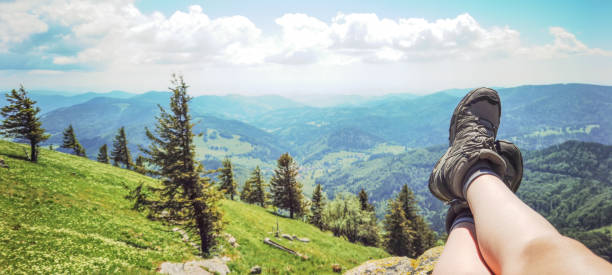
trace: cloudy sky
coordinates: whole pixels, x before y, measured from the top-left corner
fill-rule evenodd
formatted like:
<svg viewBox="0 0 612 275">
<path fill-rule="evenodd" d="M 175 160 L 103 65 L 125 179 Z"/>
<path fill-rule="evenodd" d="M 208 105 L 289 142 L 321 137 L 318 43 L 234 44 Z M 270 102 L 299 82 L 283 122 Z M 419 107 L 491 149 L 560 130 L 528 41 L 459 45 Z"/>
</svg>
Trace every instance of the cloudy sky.
<svg viewBox="0 0 612 275">
<path fill-rule="evenodd" d="M 21 83 L 29 90 L 51 90 L 77 92 L 121 90 L 135 92 L 166 89 L 172 72 L 183 74 L 193 94 L 279 94 L 287 96 L 309 94 L 356 94 L 375 95 L 404 92 L 422 94 L 444 89 L 480 86 L 510 86 L 533 84 L 577 82 L 612 85 L 612 1 L 510 1 L 506 4 L 490 4 L 497 1 L 334 1 L 319 0 L 297 1 L 245 1 L 223 0 L 210 1 L 86 0 L 30 0 L 0 1 L 0 91 L 15 88 Z"/>
</svg>

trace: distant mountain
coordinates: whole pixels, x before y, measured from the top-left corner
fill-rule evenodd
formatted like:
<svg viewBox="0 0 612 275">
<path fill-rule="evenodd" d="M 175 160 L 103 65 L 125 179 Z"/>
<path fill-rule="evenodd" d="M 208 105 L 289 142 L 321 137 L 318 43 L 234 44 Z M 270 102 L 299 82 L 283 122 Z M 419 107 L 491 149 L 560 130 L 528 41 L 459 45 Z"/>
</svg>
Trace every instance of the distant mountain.
<svg viewBox="0 0 612 275">
<path fill-rule="evenodd" d="M 121 91 L 114 91 L 106 93 L 98 93 L 90 92 L 79 94 L 73 94 L 65 92 L 55 91 L 27 91 L 30 97 L 37 102 L 37 106 L 41 108 L 41 113 L 47 113 L 61 107 L 66 107 L 82 103 L 97 97 L 124 98 L 128 98 L 134 96 L 134 94 Z M 7 91 L 0 94 L 0 106 L 4 106 L 6 104 L 5 95 Z"/>
<path fill-rule="evenodd" d="M 59 145 L 62 141 L 62 132 L 69 124 L 73 125 L 77 137 L 85 148 L 90 158 L 95 158 L 99 147 L 103 144 L 111 145 L 114 137 L 120 127 L 125 126 L 128 138 L 129 146 L 134 157 L 139 153 L 138 145 L 146 146 L 149 142 L 145 135 L 145 126 L 154 129 L 155 119 L 159 112 L 157 105 L 168 101 L 169 93 L 154 92 L 123 99 L 117 98 L 98 97 L 83 103 L 58 109 L 42 116 L 43 127 L 52 135 L 47 143 Z M 225 157 L 240 158 L 257 162 L 267 161 L 271 165 L 278 156 L 287 150 L 283 142 L 271 134 L 239 121 L 220 118 L 193 112 L 192 119 L 195 124 L 194 133 L 203 133 L 202 137 L 196 138 L 198 157 L 202 160 L 218 166 L 219 160 Z"/>
<path fill-rule="evenodd" d="M 430 146 L 447 142 L 449 121 L 453 110 L 461 97 L 456 95 L 457 91 L 444 91 L 437 93 L 412 99 L 384 101 L 373 106 L 320 108 L 308 107 L 275 110 L 248 120 L 249 123 L 272 132 L 295 146 L 303 146 L 331 133 L 337 129 L 348 128 L 355 128 L 379 137 L 386 141 L 410 147 Z M 607 118 L 612 111 L 612 87 L 582 84 L 554 84 L 498 89 L 502 100 L 502 116 L 499 137 L 510 139 L 525 148 L 536 149 L 574 139 L 612 144 L 612 119 Z"/>
</svg>

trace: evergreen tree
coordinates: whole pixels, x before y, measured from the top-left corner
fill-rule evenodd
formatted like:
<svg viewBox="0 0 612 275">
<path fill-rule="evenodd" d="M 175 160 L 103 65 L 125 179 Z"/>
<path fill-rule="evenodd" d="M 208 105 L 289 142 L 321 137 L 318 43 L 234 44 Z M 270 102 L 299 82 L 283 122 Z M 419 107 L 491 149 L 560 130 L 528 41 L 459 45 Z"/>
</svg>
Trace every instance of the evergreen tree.
<svg viewBox="0 0 612 275">
<path fill-rule="evenodd" d="M 134 166 L 134 171 L 135 171 L 141 174 L 145 175 L 148 173 L 147 169 L 145 165 L 146 159 L 142 155 L 138 155 L 138 156 L 136 159 Z"/>
<path fill-rule="evenodd" d="M 232 164 L 229 158 L 225 158 L 222 163 L 223 167 L 220 169 L 220 173 L 218 176 L 220 180 L 220 185 L 219 189 L 223 191 L 227 195 L 229 195 L 231 200 L 233 200 L 234 196 L 237 192 L 236 184 L 234 180 Z"/>
<path fill-rule="evenodd" d="M 78 156 L 86 157 L 86 156 L 85 150 L 79 142 L 77 138 L 72 125 L 70 124 L 63 132 L 63 143 L 60 148 L 71 149 L 72 149 L 74 154 Z"/>
<path fill-rule="evenodd" d="M 133 165 L 132 160 L 129 149 L 127 145 L 127 140 L 124 127 L 121 127 L 118 132 L 113 141 L 113 149 L 111 152 L 111 158 L 113 161 L 113 165 L 118 166 L 121 164 L 124 164 L 126 169 L 131 169 Z"/>
<path fill-rule="evenodd" d="M 374 211 L 374 206 L 368 202 L 368 196 L 363 187 L 359 193 L 359 198 L 362 212 L 363 211 Z"/>
<path fill-rule="evenodd" d="M 410 229 L 415 232 L 415 238 L 412 242 L 412 250 L 416 254 L 411 256 L 418 256 L 426 250 L 434 245 L 435 241 L 435 234 L 422 216 L 418 214 L 418 210 L 417 201 L 413 192 L 412 192 L 405 183 L 397 197 L 398 202 L 400 203 L 406 219 L 410 222 Z"/>
<path fill-rule="evenodd" d="M 310 223 L 316 226 L 321 230 L 325 229 L 322 216 L 323 210 L 325 206 L 325 198 L 320 184 L 317 184 L 313 193 L 312 199 L 311 210 L 311 214 Z"/>
<path fill-rule="evenodd" d="M 222 196 L 212 185 L 209 178 L 200 176 L 204 169 L 200 162 L 195 160 L 195 147 L 193 143 L 193 138 L 191 118 L 188 103 L 192 99 L 187 94 L 187 87 L 182 78 L 173 75 L 170 104 L 170 112 L 158 105 L 160 113 L 157 119 L 157 125 L 154 133 L 146 128 L 146 135 L 152 141 L 147 149 L 142 149 L 149 157 L 148 162 L 158 168 L 158 173 L 162 182 L 162 187 L 158 190 L 161 200 L 153 204 L 153 208 L 157 213 L 166 210 L 165 220 L 186 226 L 188 229 L 195 230 L 201 241 L 200 246 L 202 253 L 207 256 L 216 243 L 216 237 L 222 230 L 222 214 L 218 207 L 218 203 Z"/>
<path fill-rule="evenodd" d="M 110 163 L 109 160 L 107 146 L 108 145 L 104 144 L 99 148 L 99 152 L 97 157 L 97 161 L 103 163 L 109 164 Z"/>
<path fill-rule="evenodd" d="M 249 199 L 252 203 L 258 203 L 261 207 L 265 207 L 266 202 L 268 196 L 265 189 L 266 184 L 265 183 L 260 169 L 258 165 L 253 171 L 248 181 L 250 181 L 252 191 L 251 192 Z"/>
<path fill-rule="evenodd" d="M 41 126 L 42 124 L 37 116 L 40 111 L 40 108 L 33 106 L 37 103 L 29 98 L 25 90 L 22 85 L 18 91 L 13 90 L 5 95 L 8 104 L 0 109 L 0 114 L 5 118 L 0 126 L 0 134 L 10 138 L 27 141 L 30 145 L 30 162 L 37 162 L 38 158 L 38 147 L 40 143 L 48 139 L 49 136 Z"/>
<path fill-rule="evenodd" d="M 302 206 L 302 199 L 303 197 L 301 189 L 302 185 L 297 180 L 298 170 L 297 165 L 289 153 L 284 153 L 277 161 L 277 169 L 275 169 L 274 174 L 272 178 L 270 187 L 272 195 L 273 205 L 281 209 L 285 209 L 289 210 L 291 219 L 296 214 L 301 215 L 303 211 Z"/>
<path fill-rule="evenodd" d="M 415 257 L 415 253 L 412 249 L 412 240 L 414 237 L 415 233 L 410 226 L 410 222 L 406 219 L 401 203 L 397 200 L 391 200 L 388 209 L 388 213 L 383 221 L 384 225 L 385 233 L 383 237 L 383 244 L 385 248 L 389 253 L 400 256 L 404 256 Z"/>
<path fill-rule="evenodd" d="M 250 201 L 252 195 L 252 191 L 251 182 L 248 180 L 246 180 L 242 190 L 240 194 L 240 200 L 247 203 L 252 203 L 251 199 Z"/>
</svg>

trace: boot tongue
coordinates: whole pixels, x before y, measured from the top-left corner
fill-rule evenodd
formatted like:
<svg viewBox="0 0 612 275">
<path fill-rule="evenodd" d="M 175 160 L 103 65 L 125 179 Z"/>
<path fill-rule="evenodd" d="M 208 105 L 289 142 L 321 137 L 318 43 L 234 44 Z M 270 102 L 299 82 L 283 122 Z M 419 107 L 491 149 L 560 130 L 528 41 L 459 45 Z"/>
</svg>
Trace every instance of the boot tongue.
<svg viewBox="0 0 612 275">
<path fill-rule="evenodd" d="M 484 126 L 487 130 L 487 135 L 495 138 L 499 122 L 499 115 L 500 117 L 499 109 L 499 105 L 493 104 L 486 99 L 482 99 L 477 101 L 470 104 L 470 111 L 474 116 L 478 117 L 479 123 Z"/>
</svg>

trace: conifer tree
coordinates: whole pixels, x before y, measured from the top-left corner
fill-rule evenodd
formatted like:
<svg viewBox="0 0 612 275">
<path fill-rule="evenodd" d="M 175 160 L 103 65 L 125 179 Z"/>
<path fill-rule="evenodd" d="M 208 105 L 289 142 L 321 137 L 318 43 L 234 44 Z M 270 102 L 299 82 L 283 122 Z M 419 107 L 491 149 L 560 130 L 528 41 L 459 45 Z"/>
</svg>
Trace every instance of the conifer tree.
<svg viewBox="0 0 612 275">
<path fill-rule="evenodd" d="M 411 256 L 418 256 L 426 250 L 434 245 L 435 241 L 435 233 L 430 228 L 424 218 L 420 215 L 418 213 L 417 201 L 413 192 L 404 184 L 397 198 L 404 212 L 405 217 L 410 223 L 411 230 L 415 232 L 415 238 L 412 242 L 412 249 L 415 254 Z"/>
<path fill-rule="evenodd" d="M 5 118 L 0 126 L 0 134 L 10 138 L 27 141 L 30 145 L 30 162 L 37 162 L 38 158 L 38 147 L 40 143 L 48 139 L 49 136 L 41 126 L 42 124 L 37 116 L 41 108 L 35 107 L 36 101 L 31 100 L 22 85 L 17 92 L 15 89 L 5 95 L 8 104 L 0 109 L 0 114 Z"/>
<path fill-rule="evenodd" d="M 220 169 L 220 173 L 218 176 L 220 180 L 220 185 L 219 189 L 223 191 L 227 195 L 229 195 L 231 200 L 233 200 L 234 196 L 237 192 L 236 184 L 234 180 L 232 164 L 229 158 L 225 158 L 222 163 L 223 167 Z"/>
<path fill-rule="evenodd" d="M 63 132 L 63 142 L 61 146 L 61 148 L 70 149 L 72 149 L 74 154 L 78 156 L 81 156 L 86 157 L 86 155 L 85 150 L 79 142 L 77 138 L 72 125 L 70 124 Z"/>
<path fill-rule="evenodd" d="M 265 184 L 261 170 L 258 165 L 253 171 L 249 179 L 251 186 L 251 193 L 249 199 L 252 203 L 258 203 L 261 207 L 265 207 L 268 195 L 265 189 L 266 184 Z"/>
<path fill-rule="evenodd" d="M 385 233 L 383 237 L 383 244 L 385 248 L 389 253 L 400 256 L 405 256 L 414 257 L 414 252 L 412 249 L 412 240 L 414 237 L 415 232 L 411 229 L 409 221 L 405 218 L 401 203 L 397 200 L 393 200 L 389 202 L 388 213 L 383 221 L 384 225 Z"/>
<path fill-rule="evenodd" d="M 317 184 L 313 193 L 312 199 L 311 210 L 311 214 L 310 223 L 316 226 L 321 230 L 325 229 L 324 228 L 324 224 L 322 216 L 325 205 L 325 198 L 320 184 Z"/>
<path fill-rule="evenodd" d="M 139 156 L 137 157 L 134 165 L 134 171 L 135 171 L 141 174 L 146 175 L 147 173 L 148 172 L 146 166 L 145 168 L 145 163 L 146 159 L 141 155 L 137 155 Z"/>
<path fill-rule="evenodd" d="M 252 193 L 251 181 L 247 180 L 246 180 L 242 190 L 240 194 L 240 200 L 247 203 L 252 203 L 251 199 Z"/>
<path fill-rule="evenodd" d="M 124 164 L 126 169 L 131 169 L 133 165 L 132 160 L 129 149 L 127 145 L 127 140 L 124 127 L 121 127 L 118 132 L 113 141 L 113 149 L 111 152 L 111 157 L 114 166 L 120 166 L 120 164 Z"/>
<path fill-rule="evenodd" d="M 173 75 L 170 104 L 170 112 L 158 105 L 160 110 L 155 131 L 151 132 L 147 127 L 146 134 L 151 141 L 148 149 L 141 148 L 149 157 L 148 162 L 158 168 L 157 172 L 162 182 L 162 187 L 158 190 L 161 200 L 153 204 L 153 208 L 157 213 L 166 210 L 168 214 L 164 218 L 169 222 L 179 223 L 191 230 L 195 230 L 200 239 L 200 247 L 203 254 L 207 256 L 216 243 L 215 236 L 219 234 L 222 228 L 222 214 L 218 207 L 218 203 L 222 196 L 212 185 L 209 178 L 199 176 L 205 171 L 201 163 L 195 160 L 195 147 L 193 143 L 192 124 L 188 103 L 192 99 L 187 94 L 187 87 L 182 77 L 177 77 Z"/>
<path fill-rule="evenodd" d="M 277 167 L 272 178 L 270 187 L 272 195 L 273 205 L 281 209 L 285 209 L 289 210 L 291 219 L 296 214 L 300 215 L 303 213 L 302 202 L 303 195 L 301 190 L 302 186 L 297 180 L 298 170 L 297 165 L 289 153 L 284 153 L 277 161 Z"/>
<path fill-rule="evenodd" d="M 109 164 L 110 163 L 109 160 L 107 146 L 108 145 L 104 144 L 99 148 L 99 152 L 97 157 L 97 161 L 103 163 Z"/>
<path fill-rule="evenodd" d="M 362 212 L 363 211 L 374 211 L 374 206 L 368 202 L 368 196 L 363 187 L 359 193 L 359 198 Z"/>
</svg>

